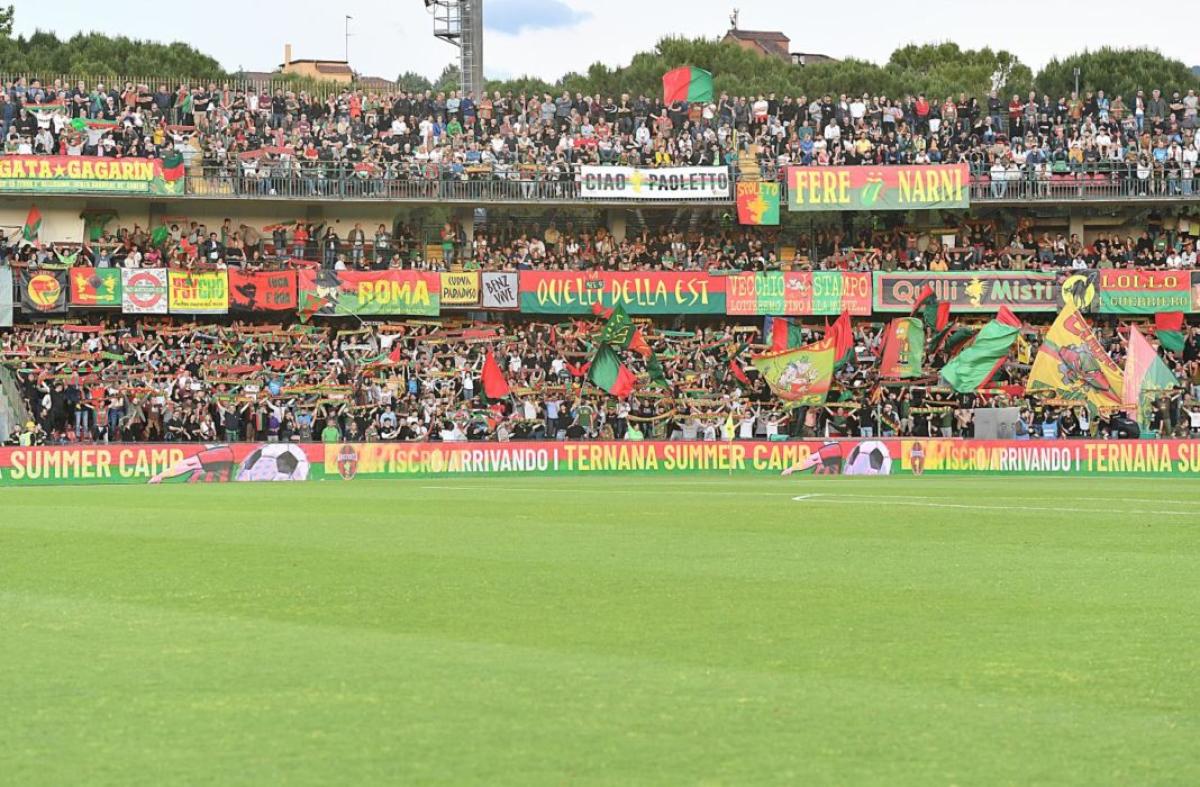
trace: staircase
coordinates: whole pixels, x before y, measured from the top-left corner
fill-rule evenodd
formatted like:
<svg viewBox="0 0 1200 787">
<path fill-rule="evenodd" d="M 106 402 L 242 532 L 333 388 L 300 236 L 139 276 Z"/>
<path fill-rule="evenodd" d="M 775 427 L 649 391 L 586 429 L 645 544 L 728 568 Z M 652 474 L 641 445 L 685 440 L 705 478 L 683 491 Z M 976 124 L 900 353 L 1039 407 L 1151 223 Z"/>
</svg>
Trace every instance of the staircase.
<svg viewBox="0 0 1200 787">
<path fill-rule="evenodd" d="M 759 159 L 760 147 L 755 143 L 739 150 L 737 164 L 739 181 L 756 182 L 762 180 L 762 174 L 758 163 Z"/>
<path fill-rule="evenodd" d="M 6 442 L 11 435 L 14 428 L 32 419 L 19 391 L 14 374 L 9 368 L 0 366 L 0 444 Z"/>
</svg>

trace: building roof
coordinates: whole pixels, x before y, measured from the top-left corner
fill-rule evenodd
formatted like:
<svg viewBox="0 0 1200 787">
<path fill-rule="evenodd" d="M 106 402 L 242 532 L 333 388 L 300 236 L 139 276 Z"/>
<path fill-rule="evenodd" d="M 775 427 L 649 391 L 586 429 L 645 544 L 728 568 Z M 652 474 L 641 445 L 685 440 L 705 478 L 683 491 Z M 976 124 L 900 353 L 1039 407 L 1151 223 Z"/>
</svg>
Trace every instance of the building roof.
<svg viewBox="0 0 1200 787">
<path fill-rule="evenodd" d="M 766 53 L 784 57 L 788 56 L 790 39 L 780 31 L 761 31 L 734 29 L 728 31 L 727 36 L 742 41 L 754 44 Z"/>
</svg>

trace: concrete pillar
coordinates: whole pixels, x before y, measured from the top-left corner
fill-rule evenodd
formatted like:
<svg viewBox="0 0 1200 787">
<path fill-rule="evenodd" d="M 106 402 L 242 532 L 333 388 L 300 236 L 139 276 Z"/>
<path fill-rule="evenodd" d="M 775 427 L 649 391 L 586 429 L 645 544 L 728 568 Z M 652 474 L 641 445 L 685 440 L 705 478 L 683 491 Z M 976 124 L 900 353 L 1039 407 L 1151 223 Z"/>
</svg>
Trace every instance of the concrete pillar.
<svg viewBox="0 0 1200 787">
<path fill-rule="evenodd" d="M 618 208 L 614 208 L 607 211 L 607 227 L 615 242 L 620 243 L 626 239 L 627 225 L 627 217 L 624 209 Z"/>
<path fill-rule="evenodd" d="M 1085 238 L 1084 232 L 1085 224 L 1083 210 L 1072 209 L 1069 215 L 1068 238 L 1072 235 L 1078 235 L 1081 241 Z"/>
</svg>

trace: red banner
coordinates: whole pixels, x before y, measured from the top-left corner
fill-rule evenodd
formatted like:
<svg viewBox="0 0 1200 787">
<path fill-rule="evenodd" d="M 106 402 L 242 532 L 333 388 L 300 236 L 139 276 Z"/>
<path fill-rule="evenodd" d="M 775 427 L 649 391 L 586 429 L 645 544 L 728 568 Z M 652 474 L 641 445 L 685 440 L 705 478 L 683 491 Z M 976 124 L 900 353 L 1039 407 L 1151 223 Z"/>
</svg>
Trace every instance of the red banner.
<svg viewBox="0 0 1200 787">
<path fill-rule="evenodd" d="M 228 274 L 231 310 L 242 311 L 291 311 L 297 309 L 297 278 L 296 271 L 245 272 L 229 268 Z"/>
</svg>

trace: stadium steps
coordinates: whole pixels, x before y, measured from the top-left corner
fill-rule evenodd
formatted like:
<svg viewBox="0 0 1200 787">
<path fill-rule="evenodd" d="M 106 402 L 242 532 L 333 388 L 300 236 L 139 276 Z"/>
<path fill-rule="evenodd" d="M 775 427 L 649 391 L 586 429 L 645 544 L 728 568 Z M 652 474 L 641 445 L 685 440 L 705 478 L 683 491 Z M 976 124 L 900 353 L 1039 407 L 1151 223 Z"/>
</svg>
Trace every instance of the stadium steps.
<svg viewBox="0 0 1200 787">
<path fill-rule="evenodd" d="M 24 400 L 20 395 L 16 380 L 12 371 L 6 367 L 0 367 L 0 442 L 5 441 L 11 435 L 14 428 L 32 419 Z"/>
<path fill-rule="evenodd" d="M 759 161 L 760 146 L 756 144 L 752 144 L 745 149 L 739 151 L 737 164 L 739 176 L 739 180 L 749 182 L 755 182 L 761 180 L 762 176 L 758 161 Z"/>
</svg>

